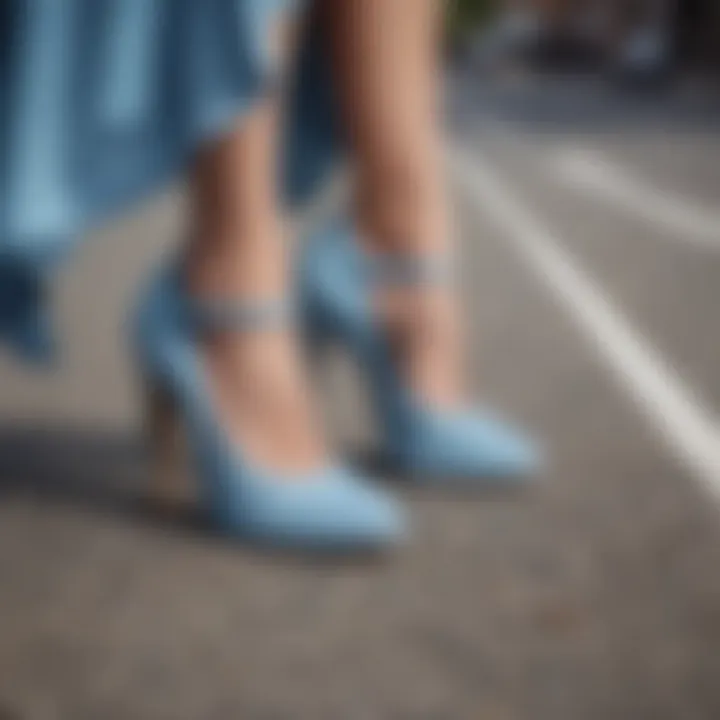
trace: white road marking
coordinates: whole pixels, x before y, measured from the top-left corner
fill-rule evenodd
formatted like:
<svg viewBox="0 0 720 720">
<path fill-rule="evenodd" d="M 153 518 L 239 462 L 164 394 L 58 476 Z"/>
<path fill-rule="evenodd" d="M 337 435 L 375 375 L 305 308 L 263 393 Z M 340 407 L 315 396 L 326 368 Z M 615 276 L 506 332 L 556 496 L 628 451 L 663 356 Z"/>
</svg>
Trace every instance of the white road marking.
<svg viewBox="0 0 720 720">
<path fill-rule="evenodd" d="M 654 228 L 662 231 L 664 236 L 686 243 L 720 251 L 720 214 L 689 199 L 676 196 L 642 181 L 628 171 L 594 151 L 580 148 L 567 148 L 559 151 L 553 162 L 557 177 L 569 187 L 584 192 L 631 213 Z"/>
<path fill-rule="evenodd" d="M 613 373 L 617 380 L 631 395 L 670 448 L 693 475 L 720 501 L 720 423 L 702 404 L 673 369 L 632 325 L 604 291 L 563 248 L 562 243 L 497 174 L 480 155 L 458 145 L 450 149 L 450 170 L 460 188 L 508 238 L 522 257 L 548 286 Z"/>
</svg>

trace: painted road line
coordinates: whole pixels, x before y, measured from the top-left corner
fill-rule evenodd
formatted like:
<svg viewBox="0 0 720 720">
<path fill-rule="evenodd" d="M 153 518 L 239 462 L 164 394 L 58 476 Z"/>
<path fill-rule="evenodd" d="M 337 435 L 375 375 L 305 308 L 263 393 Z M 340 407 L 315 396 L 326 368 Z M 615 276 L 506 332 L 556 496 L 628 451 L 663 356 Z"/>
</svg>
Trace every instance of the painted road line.
<svg viewBox="0 0 720 720">
<path fill-rule="evenodd" d="M 683 198 L 652 186 L 595 151 L 578 148 L 566 148 L 558 151 L 551 161 L 557 178 L 570 188 L 583 192 L 630 213 L 655 229 L 661 230 L 665 236 L 680 242 L 714 250 L 720 251 L 720 214 L 687 198 Z"/>
<path fill-rule="evenodd" d="M 565 250 L 561 241 L 548 229 L 543 220 L 530 211 L 516 193 L 476 151 L 457 145 L 450 149 L 450 170 L 454 180 L 485 219 L 490 218 L 512 243 L 520 255 L 555 295 L 585 337 L 590 342 L 624 389 L 629 393 L 673 452 L 693 475 L 720 501 L 720 422 L 702 404 L 674 370 L 636 329 L 603 290 Z"/>
</svg>

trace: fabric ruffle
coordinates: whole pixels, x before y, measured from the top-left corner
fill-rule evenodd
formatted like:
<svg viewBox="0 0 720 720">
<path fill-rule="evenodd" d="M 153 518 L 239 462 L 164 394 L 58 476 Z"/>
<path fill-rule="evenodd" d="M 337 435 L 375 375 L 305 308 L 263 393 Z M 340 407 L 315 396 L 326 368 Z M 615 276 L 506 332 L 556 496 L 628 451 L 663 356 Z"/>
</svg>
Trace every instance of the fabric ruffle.
<svg viewBox="0 0 720 720">
<path fill-rule="evenodd" d="M 29 359 L 48 358 L 53 348 L 45 307 L 46 287 L 57 264 L 68 256 L 86 231 L 161 186 L 186 167 L 197 147 L 230 128 L 267 89 L 274 79 L 271 45 L 273 28 L 282 13 L 307 11 L 304 3 L 293 0 L 4 0 L 0 5 L 0 340 Z M 288 121 L 285 152 L 285 188 L 289 201 L 298 201 L 312 192 L 336 152 L 332 98 L 326 77 L 327 67 L 312 22 L 302 49 Z"/>
</svg>

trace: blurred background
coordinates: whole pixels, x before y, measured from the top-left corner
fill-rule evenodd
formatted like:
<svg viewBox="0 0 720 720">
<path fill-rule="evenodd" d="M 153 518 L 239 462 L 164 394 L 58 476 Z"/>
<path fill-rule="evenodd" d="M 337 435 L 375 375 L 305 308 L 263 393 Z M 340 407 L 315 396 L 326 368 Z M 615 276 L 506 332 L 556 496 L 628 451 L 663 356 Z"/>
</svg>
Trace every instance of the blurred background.
<svg viewBox="0 0 720 720">
<path fill-rule="evenodd" d="M 449 11 L 445 109 L 448 135 L 448 167 L 462 256 L 462 285 L 470 311 L 474 383 L 478 393 L 520 419 L 548 448 L 549 463 L 537 490 L 522 496 L 438 497 L 409 492 L 388 479 L 409 504 L 415 523 L 412 544 L 386 562 L 348 565 L 270 558 L 216 541 L 191 517 L 161 517 L 142 501 L 147 476 L 134 374 L 125 341 L 124 317 L 148 268 L 181 234 L 185 212 L 182 187 L 174 187 L 99 231 L 52 288 L 63 347 L 58 365 L 48 372 L 28 369 L 0 356 L 0 720 L 304 719 L 621 720 L 717 720 L 720 716 L 720 125 L 720 3 L 708 0 L 455 0 Z M 344 359 L 335 357 L 319 379 L 330 423 L 345 444 L 363 447 L 371 438 L 362 389 Z M 304 229 L 337 210 L 345 195 L 342 178 L 295 220 Z"/>
<path fill-rule="evenodd" d="M 710 0 L 456 0 L 450 18 L 450 32 L 453 44 L 463 53 L 469 53 L 480 63 L 492 66 L 495 62 L 522 59 L 536 67 L 568 70 L 582 68 L 609 71 L 623 79 L 667 79 L 679 72 L 717 72 L 719 7 Z"/>
</svg>

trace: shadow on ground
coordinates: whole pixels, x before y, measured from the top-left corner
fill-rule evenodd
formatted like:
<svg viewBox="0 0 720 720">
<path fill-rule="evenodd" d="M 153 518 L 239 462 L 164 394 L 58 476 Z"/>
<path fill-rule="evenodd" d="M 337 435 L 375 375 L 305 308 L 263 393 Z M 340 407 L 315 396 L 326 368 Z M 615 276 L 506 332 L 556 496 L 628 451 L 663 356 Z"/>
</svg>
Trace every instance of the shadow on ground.
<svg viewBox="0 0 720 720">
<path fill-rule="evenodd" d="M 77 504 L 103 511 L 118 513 L 137 513 L 147 476 L 142 445 L 134 435 L 95 429 L 72 429 L 48 426 L 26 427 L 0 426 L 0 496 L 30 496 L 52 502 Z"/>
<path fill-rule="evenodd" d="M 153 501 L 148 491 L 151 480 L 145 449 L 140 438 L 133 433 L 98 429 L 43 426 L 28 427 L 0 426 L 0 498 L 19 498 L 53 506 L 67 506 L 132 524 L 183 535 L 199 541 L 226 544 L 227 540 L 215 533 L 195 506 L 188 503 L 166 506 Z M 383 557 L 380 551 L 307 552 L 270 547 L 263 547 L 241 543 L 247 552 L 275 560 L 319 564 L 351 559 L 361 563 Z M 363 462 L 376 465 L 381 461 L 373 452 L 364 452 L 359 455 Z"/>
</svg>

